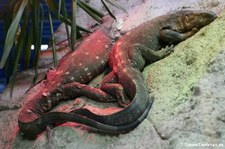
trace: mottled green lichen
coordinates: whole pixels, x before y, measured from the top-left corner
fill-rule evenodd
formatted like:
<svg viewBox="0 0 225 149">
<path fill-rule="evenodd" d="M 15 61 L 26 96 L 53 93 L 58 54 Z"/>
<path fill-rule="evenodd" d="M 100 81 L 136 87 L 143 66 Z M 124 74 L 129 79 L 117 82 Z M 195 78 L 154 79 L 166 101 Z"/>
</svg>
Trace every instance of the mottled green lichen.
<svg viewBox="0 0 225 149">
<path fill-rule="evenodd" d="M 143 73 L 145 77 L 147 83 L 152 96 L 155 98 L 154 104 L 151 110 L 150 115 L 152 121 L 158 121 L 163 120 L 170 119 L 172 115 L 182 111 L 183 106 L 186 101 L 189 100 L 192 94 L 192 90 L 195 85 L 199 79 L 203 76 L 206 71 L 207 67 L 209 63 L 220 51 L 225 49 L 225 13 L 224 13 L 209 25 L 201 29 L 197 34 L 176 46 L 173 53 L 167 57 L 153 64 L 146 67 Z"/>
</svg>

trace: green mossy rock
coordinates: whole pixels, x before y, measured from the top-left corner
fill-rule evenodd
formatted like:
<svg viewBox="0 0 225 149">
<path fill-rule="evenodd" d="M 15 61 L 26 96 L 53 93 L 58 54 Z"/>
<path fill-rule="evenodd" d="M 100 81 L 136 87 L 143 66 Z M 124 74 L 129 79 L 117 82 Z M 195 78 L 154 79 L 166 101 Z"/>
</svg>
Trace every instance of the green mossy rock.
<svg viewBox="0 0 225 149">
<path fill-rule="evenodd" d="M 197 34 L 176 46 L 173 53 L 167 57 L 157 62 L 146 67 L 143 73 L 145 77 L 150 93 L 150 95 L 154 97 L 154 103 L 149 115 L 152 122 L 154 122 L 171 119 L 171 117 L 182 111 L 184 102 L 191 99 L 190 98 L 197 82 L 204 74 L 211 60 L 221 51 L 225 49 L 225 13 L 224 13 L 209 25 L 201 29 Z"/>
</svg>

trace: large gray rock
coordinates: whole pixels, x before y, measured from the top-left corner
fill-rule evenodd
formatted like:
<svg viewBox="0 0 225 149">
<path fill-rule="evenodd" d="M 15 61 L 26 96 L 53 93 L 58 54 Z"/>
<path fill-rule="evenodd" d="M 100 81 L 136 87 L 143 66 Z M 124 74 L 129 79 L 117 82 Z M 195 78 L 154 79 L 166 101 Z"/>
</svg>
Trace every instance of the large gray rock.
<svg viewBox="0 0 225 149">
<path fill-rule="evenodd" d="M 163 140 L 169 140 L 169 148 L 187 148 L 196 146 L 202 148 L 207 147 L 212 148 L 213 145 L 225 145 L 224 138 L 225 129 L 224 122 L 224 111 L 225 95 L 223 91 L 225 89 L 224 78 L 225 80 L 224 72 L 225 34 L 224 35 L 225 25 L 225 12 L 219 18 L 209 25 L 202 29 L 194 36 L 183 42 L 175 47 L 175 52 L 166 58 L 151 65 L 145 68 L 144 72 L 151 95 L 155 97 L 154 103 L 148 118 L 155 127 L 158 133 Z M 212 60 L 215 56 L 216 58 Z"/>
<path fill-rule="evenodd" d="M 129 149 L 133 148 L 146 149 L 162 149 L 173 148 L 177 149 L 184 148 L 212 148 L 213 145 L 225 145 L 224 138 L 225 129 L 224 128 L 225 119 L 224 108 L 225 96 L 223 92 L 224 88 L 225 42 L 225 15 L 223 14 L 218 19 L 208 26 L 204 28 L 193 37 L 175 47 L 175 52 L 166 58 L 147 67 L 144 71 L 144 75 L 149 88 L 150 94 L 155 100 L 148 117 L 134 130 L 129 133 L 116 136 L 104 135 L 87 131 L 87 127 L 72 123 L 67 123 L 51 130 L 49 141 L 45 132 L 43 132 L 35 141 L 24 140 L 18 130 L 17 119 L 20 110 L 17 110 L 8 105 L 8 109 L 0 112 L 0 148 L 14 148 L 18 149 L 31 148 L 56 148 L 107 149 Z M 144 4 L 139 1 L 132 1 L 131 5 L 126 5 L 132 9 L 128 11 L 132 16 L 124 22 L 123 30 L 125 30 L 153 17 L 167 12 L 167 11 L 179 9 L 183 7 L 207 9 L 212 9 L 218 12 L 224 7 L 224 1 L 220 0 L 215 1 L 213 0 L 200 1 L 195 0 L 183 1 L 175 0 L 167 1 L 161 0 L 157 1 L 151 0 L 146 0 Z M 82 98 L 80 103 L 91 105 L 99 105 L 96 103 Z M 62 104 L 63 108 L 69 107 L 75 103 L 72 101 Z M 8 89 L 7 92 L 1 95 L 2 98 L 8 97 Z M 19 83 L 17 89 L 23 90 Z M 125 6 L 128 1 L 122 1 Z M 99 84 L 99 80 L 94 83 Z"/>
</svg>

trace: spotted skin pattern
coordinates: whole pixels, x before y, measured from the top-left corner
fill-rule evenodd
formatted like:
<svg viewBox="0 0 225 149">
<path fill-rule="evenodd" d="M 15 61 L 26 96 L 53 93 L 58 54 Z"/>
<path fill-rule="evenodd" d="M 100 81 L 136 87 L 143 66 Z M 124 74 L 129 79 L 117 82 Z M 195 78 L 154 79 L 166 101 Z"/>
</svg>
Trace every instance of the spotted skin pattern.
<svg viewBox="0 0 225 149">
<path fill-rule="evenodd" d="M 43 107 L 34 106 L 32 103 L 23 109 L 19 118 L 19 125 L 22 132 L 31 137 L 31 136 L 35 137 L 39 133 L 46 129 L 49 124 L 56 124 L 70 121 L 80 123 L 91 127 L 100 132 L 116 134 L 119 133 L 125 133 L 137 127 L 146 117 L 152 105 L 153 101 L 150 97 L 141 72 L 144 67 L 147 63 L 151 63 L 160 59 L 166 56 L 171 52 L 171 48 L 163 48 L 169 45 L 179 43 L 196 33 L 200 28 L 212 22 L 217 17 L 214 13 L 207 11 L 193 11 L 183 10 L 176 12 L 160 16 L 136 27 L 120 38 L 114 45 L 109 55 L 109 64 L 112 70 L 103 80 L 100 86 L 101 90 L 95 89 L 81 83 L 85 83 L 85 79 L 90 80 L 89 76 L 93 76 L 93 69 L 98 72 L 98 68 L 92 68 L 101 63 L 86 64 L 85 61 L 81 63 L 70 62 L 79 67 L 82 67 L 82 73 L 74 71 L 65 71 L 65 68 L 70 66 L 62 62 L 59 66 L 63 69 L 57 69 L 57 72 L 63 76 L 70 75 L 65 80 L 61 80 L 65 85 L 58 87 L 57 93 L 51 91 L 51 94 L 62 96 L 73 96 L 78 94 L 86 96 L 90 98 L 99 98 L 100 101 L 104 101 L 116 99 L 119 105 L 125 107 L 123 110 L 109 115 L 98 115 L 93 113 L 87 109 L 82 108 L 73 110 L 69 113 L 55 112 L 44 113 L 53 106 L 48 107 L 49 104 L 39 105 Z M 83 59 L 90 53 L 86 51 L 82 51 L 80 58 Z M 95 60 L 99 60 L 103 57 L 95 54 L 95 56 L 90 58 Z M 71 79 L 75 81 L 78 77 L 81 81 L 70 83 Z M 47 92 L 44 97 L 51 97 Z M 34 112 L 36 108 L 42 111 Z M 55 99 L 57 104 L 59 98 L 55 98 Z M 30 107 L 35 107 L 34 109 L 30 110 Z M 73 58 L 71 54 L 71 59 L 73 62 Z M 33 102 L 37 104 L 41 102 Z M 37 115 L 37 113 L 43 114 L 41 115 Z"/>
<path fill-rule="evenodd" d="M 113 96 L 117 99 L 119 105 L 125 107 L 124 109 L 114 114 L 101 116 L 93 113 L 87 109 L 77 109 L 72 112 L 78 114 L 87 118 L 98 122 L 95 127 L 99 131 L 107 133 L 122 133 L 130 131 L 136 127 L 144 120 L 148 113 L 153 102 L 153 98 L 150 98 L 148 90 L 141 72 L 146 64 L 149 64 L 161 59 L 169 54 L 173 48 L 169 47 L 165 47 L 182 41 L 188 38 L 197 32 L 201 28 L 210 23 L 217 17 L 215 13 L 207 11 L 194 11 L 182 10 L 177 12 L 160 16 L 141 25 L 131 30 L 119 39 L 112 48 L 109 58 L 109 63 L 112 70 L 103 80 L 100 88 L 107 93 Z M 100 122 L 103 126 L 99 126 Z"/>
<path fill-rule="evenodd" d="M 108 56 L 112 40 L 109 34 L 112 24 L 114 20 L 111 18 L 104 18 L 104 22 L 100 28 L 90 35 L 84 39 L 82 43 L 73 51 L 64 56 L 59 63 L 57 69 L 53 70 L 49 70 L 47 74 L 47 79 L 43 82 L 45 83 L 44 87 L 37 92 L 33 99 L 23 99 L 28 102 L 23 106 L 18 119 L 19 126 L 21 131 L 25 136 L 33 138 L 40 132 L 39 126 L 35 120 L 39 120 L 39 123 L 54 123 L 50 120 L 46 121 L 42 116 L 42 115 L 49 111 L 61 101 L 70 98 L 74 98 L 80 96 L 79 92 L 83 93 L 82 90 L 83 84 L 86 84 L 99 74 L 102 73 L 108 62 Z M 87 93 L 87 95 L 101 101 L 102 98 L 107 99 L 107 101 L 116 100 L 111 97 L 103 92 L 99 95 L 99 90 L 97 95 L 94 91 L 96 90 L 95 88 L 87 87 L 86 90 L 92 90 L 92 92 Z M 64 92 L 63 88 L 64 84 L 71 83 L 73 81 L 77 88 L 77 93 L 72 96 L 68 97 Z M 51 117 L 57 119 L 58 116 L 54 117 Z"/>
</svg>

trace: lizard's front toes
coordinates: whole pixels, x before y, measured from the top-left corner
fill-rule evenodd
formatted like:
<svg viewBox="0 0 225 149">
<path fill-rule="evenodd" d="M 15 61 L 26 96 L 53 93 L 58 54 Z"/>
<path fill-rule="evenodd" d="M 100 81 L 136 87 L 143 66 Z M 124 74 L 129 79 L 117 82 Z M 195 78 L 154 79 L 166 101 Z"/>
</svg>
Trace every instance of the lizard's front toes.
<svg viewBox="0 0 225 149">
<path fill-rule="evenodd" d="M 198 32 L 198 29 L 197 28 L 193 28 L 192 31 L 193 35 L 194 34 Z"/>
<path fill-rule="evenodd" d="M 172 53 L 173 51 L 174 53 L 174 45 L 169 45 L 171 46 L 167 46 L 163 49 L 164 53 L 164 56 L 166 56 Z"/>
<path fill-rule="evenodd" d="M 173 44 L 169 46 L 167 45 L 165 48 L 166 53 L 167 52 L 171 52 L 174 51 L 174 45 Z"/>
</svg>

